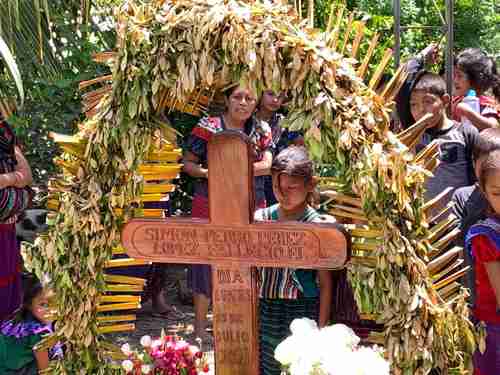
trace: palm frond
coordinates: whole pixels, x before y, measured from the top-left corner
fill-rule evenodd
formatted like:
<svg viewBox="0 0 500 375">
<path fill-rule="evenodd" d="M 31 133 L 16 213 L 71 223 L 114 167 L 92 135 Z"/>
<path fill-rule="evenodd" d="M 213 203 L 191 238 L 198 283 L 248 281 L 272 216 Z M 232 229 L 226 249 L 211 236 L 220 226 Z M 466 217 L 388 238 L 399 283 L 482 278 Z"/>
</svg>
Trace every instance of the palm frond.
<svg viewBox="0 0 500 375">
<path fill-rule="evenodd" d="M 18 91 L 20 100 L 20 106 L 22 106 L 24 102 L 24 91 L 21 76 L 18 67 L 14 58 L 2 36 L 0 34 L 0 56 L 4 61 L 7 68 L 11 76 L 14 81 Z"/>
<path fill-rule="evenodd" d="M 58 74 L 60 63 L 51 46 L 50 9 L 49 4 L 49 0 L 2 0 L 0 3 L 0 33 L 13 55 L 18 56 L 18 62 L 22 55 L 24 62 L 24 57 L 36 64 L 41 73 L 46 76 L 52 76 Z"/>
</svg>

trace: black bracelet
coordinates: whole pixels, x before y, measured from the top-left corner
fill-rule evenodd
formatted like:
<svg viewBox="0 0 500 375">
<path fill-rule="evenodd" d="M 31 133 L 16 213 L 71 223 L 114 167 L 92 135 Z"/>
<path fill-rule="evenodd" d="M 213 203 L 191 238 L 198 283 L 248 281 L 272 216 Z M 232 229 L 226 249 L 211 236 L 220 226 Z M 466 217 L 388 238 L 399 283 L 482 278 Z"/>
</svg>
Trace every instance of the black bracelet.
<svg viewBox="0 0 500 375">
<path fill-rule="evenodd" d="M 496 310 L 496 314 L 499 315 L 500 315 L 500 307 L 497 307 Z"/>
</svg>

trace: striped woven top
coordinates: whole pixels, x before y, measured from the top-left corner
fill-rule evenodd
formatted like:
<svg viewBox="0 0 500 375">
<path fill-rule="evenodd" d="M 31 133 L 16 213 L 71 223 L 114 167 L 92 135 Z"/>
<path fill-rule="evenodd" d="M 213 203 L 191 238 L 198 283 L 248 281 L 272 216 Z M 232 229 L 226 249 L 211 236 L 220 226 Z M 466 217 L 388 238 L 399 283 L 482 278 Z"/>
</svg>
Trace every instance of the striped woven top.
<svg viewBox="0 0 500 375">
<path fill-rule="evenodd" d="M 319 287 L 317 279 L 317 272 L 314 270 L 310 270 L 286 268 L 258 268 L 259 297 L 267 299 L 288 299 L 313 298 L 319 296 Z M 278 204 L 256 211 L 255 216 L 255 221 L 275 221 L 279 220 L 279 203 Z M 325 222 L 325 215 L 319 214 L 316 210 L 308 205 L 298 222 Z M 331 217 L 328 217 L 330 222 L 335 220 Z"/>
<path fill-rule="evenodd" d="M 7 187 L 0 190 L 0 223 L 9 224 L 16 222 L 16 215 L 27 208 L 31 199 L 31 194 L 28 188 Z M 13 131 L 7 122 L 0 120 L 0 174 L 9 173 L 14 171 L 17 163 L 15 155 L 15 151 L 16 139 Z"/>
</svg>

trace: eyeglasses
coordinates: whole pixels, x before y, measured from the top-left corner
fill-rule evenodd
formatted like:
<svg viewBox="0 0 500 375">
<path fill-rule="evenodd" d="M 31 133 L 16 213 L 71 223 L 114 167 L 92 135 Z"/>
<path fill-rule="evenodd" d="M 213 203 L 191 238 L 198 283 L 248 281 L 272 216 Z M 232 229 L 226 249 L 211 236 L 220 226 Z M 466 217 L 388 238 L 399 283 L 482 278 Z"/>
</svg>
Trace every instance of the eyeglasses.
<svg viewBox="0 0 500 375">
<path fill-rule="evenodd" d="M 236 96 L 231 96 L 230 99 L 231 100 L 238 103 L 243 103 L 243 101 L 244 101 L 249 104 L 253 104 L 256 102 L 256 98 L 250 96 L 238 95 L 234 95 Z"/>
</svg>

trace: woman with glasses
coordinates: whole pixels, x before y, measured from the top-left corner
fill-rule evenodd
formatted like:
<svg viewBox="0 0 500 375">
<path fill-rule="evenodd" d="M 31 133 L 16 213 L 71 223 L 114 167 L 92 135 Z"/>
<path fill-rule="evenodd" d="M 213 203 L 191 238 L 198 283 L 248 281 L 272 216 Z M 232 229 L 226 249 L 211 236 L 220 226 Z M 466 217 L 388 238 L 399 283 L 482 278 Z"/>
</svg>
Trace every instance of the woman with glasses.
<svg viewBox="0 0 500 375">
<path fill-rule="evenodd" d="M 266 206 L 264 187 L 264 176 L 269 175 L 272 161 L 272 139 L 271 130 L 267 122 L 256 120 L 254 113 L 257 103 L 256 97 L 252 91 L 242 86 L 236 86 L 225 93 L 226 110 L 222 115 L 203 118 L 193 130 L 187 141 L 184 157 L 184 172 L 197 179 L 194 186 L 194 195 L 192 205 L 192 217 L 208 218 L 208 171 L 207 148 L 208 142 L 212 135 L 224 130 L 239 130 L 249 136 L 254 148 L 256 157 L 254 164 L 256 208 L 262 208 Z M 207 312 L 212 291 L 211 282 L 211 270 L 209 265 L 191 265 L 187 279 L 193 293 L 195 312 L 195 334 L 199 337 L 205 337 Z"/>
</svg>

